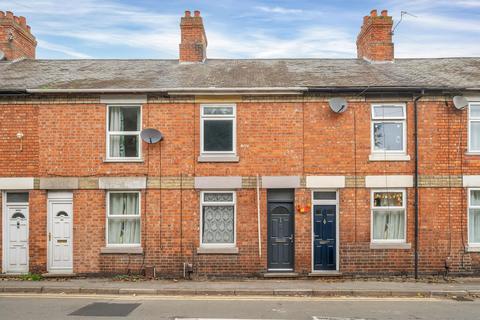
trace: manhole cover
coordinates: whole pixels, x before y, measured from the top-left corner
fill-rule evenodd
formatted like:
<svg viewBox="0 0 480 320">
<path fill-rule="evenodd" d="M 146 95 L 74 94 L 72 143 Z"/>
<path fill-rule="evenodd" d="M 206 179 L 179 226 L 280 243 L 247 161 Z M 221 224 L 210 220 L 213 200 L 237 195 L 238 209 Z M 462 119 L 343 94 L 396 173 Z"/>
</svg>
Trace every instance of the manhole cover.
<svg viewBox="0 0 480 320">
<path fill-rule="evenodd" d="M 138 303 L 130 303 L 126 304 L 118 303 L 91 303 L 69 314 L 71 316 L 77 316 L 100 317 L 126 317 L 136 308 L 142 304 Z"/>
</svg>

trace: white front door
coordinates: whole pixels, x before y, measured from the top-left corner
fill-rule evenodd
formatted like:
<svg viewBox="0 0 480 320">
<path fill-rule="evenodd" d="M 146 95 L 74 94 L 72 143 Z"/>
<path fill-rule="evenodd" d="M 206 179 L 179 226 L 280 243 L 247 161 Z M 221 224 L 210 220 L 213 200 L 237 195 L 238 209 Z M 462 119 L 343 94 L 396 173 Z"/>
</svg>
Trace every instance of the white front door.
<svg viewBox="0 0 480 320">
<path fill-rule="evenodd" d="M 49 260 L 48 272 L 71 273 L 73 269 L 72 230 L 73 217 L 72 216 L 72 200 L 53 200 L 49 200 L 49 228 L 48 232 Z"/>
<path fill-rule="evenodd" d="M 28 243 L 28 206 L 24 205 L 7 205 L 6 208 L 7 227 L 6 238 L 6 262 L 5 264 L 6 268 L 5 273 L 28 273 L 28 256 L 29 252 Z"/>
</svg>

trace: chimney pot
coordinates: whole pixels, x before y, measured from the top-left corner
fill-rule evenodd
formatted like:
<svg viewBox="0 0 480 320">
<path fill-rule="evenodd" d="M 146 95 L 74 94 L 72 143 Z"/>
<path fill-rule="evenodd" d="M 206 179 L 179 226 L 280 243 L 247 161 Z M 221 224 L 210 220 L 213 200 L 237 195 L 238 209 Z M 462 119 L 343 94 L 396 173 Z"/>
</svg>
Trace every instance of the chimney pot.
<svg viewBox="0 0 480 320">
<path fill-rule="evenodd" d="M 185 13 L 185 17 L 191 17 L 191 12 L 188 10 L 186 10 Z"/>
<path fill-rule="evenodd" d="M 375 9 L 371 10 L 370 15 L 372 17 L 376 17 L 377 15 L 377 11 L 378 10 Z"/>
<path fill-rule="evenodd" d="M 0 18 L 1 18 L 5 17 L 5 13 L 2 11 L 0 11 Z"/>
<path fill-rule="evenodd" d="M 26 18 L 22 16 L 19 16 L 19 22 L 22 27 L 26 27 Z"/>
<path fill-rule="evenodd" d="M 9 11 L 6 11 L 6 17 L 13 20 L 14 14 L 13 16 L 13 12 Z"/>
<path fill-rule="evenodd" d="M 388 10 L 382 10 L 381 13 L 382 16 L 384 17 L 388 16 Z"/>
<path fill-rule="evenodd" d="M 194 12 L 194 16 L 196 17 L 200 17 L 200 11 L 199 10 L 195 10 Z"/>
</svg>

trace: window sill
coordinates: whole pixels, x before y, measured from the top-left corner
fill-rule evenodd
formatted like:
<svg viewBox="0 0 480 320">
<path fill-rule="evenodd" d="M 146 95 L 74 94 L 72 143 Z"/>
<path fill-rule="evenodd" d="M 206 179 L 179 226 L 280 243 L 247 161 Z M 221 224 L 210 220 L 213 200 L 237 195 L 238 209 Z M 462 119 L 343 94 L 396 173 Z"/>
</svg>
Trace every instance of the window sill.
<svg viewBox="0 0 480 320">
<path fill-rule="evenodd" d="M 100 251 L 101 254 L 143 254 L 143 248 L 141 247 L 102 247 Z"/>
<path fill-rule="evenodd" d="M 471 151 L 472 152 L 466 152 L 465 155 L 470 156 L 480 156 L 480 152 L 476 152 L 475 150 L 475 152 Z"/>
<path fill-rule="evenodd" d="M 468 252 L 480 252 L 480 246 L 476 245 L 469 245 L 465 247 L 465 250 Z"/>
<path fill-rule="evenodd" d="M 144 159 L 104 159 L 103 162 L 106 163 L 143 163 L 144 161 Z"/>
<path fill-rule="evenodd" d="M 239 162 L 239 157 L 235 155 L 202 155 L 198 157 L 198 162 Z"/>
<path fill-rule="evenodd" d="M 410 250 L 411 248 L 411 243 L 378 243 L 372 242 L 374 243 L 370 243 L 370 249 L 399 249 Z"/>
<path fill-rule="evenodd" d="M 409 155 L 401 154 L 376 154 L 374 153 L 369 155 L 369 161 L 410 161 L 411 159 Z"/>
<path fill-rule="evenodd" d="M 197 248 L 197 254 L 227 254 L 234 255 L 238 254 L 239 251 L 237 247 L 201 247 Z"/>
</svg>

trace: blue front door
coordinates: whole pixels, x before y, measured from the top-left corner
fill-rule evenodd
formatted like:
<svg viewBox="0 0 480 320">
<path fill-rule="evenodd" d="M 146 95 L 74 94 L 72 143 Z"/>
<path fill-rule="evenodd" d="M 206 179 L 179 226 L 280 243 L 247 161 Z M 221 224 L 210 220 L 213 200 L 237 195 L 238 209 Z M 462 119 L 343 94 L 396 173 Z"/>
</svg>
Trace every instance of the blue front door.
<svg viewBox="0 0 480 320">
<path fill-rule="evenodd" d="M 336 270 L 336 205 L 314 205 L 314 237 L 313 242 L 314 270 Z"/>
</svg>

